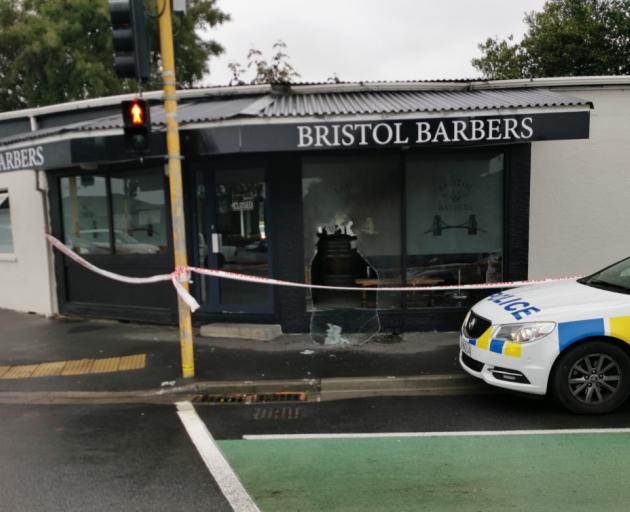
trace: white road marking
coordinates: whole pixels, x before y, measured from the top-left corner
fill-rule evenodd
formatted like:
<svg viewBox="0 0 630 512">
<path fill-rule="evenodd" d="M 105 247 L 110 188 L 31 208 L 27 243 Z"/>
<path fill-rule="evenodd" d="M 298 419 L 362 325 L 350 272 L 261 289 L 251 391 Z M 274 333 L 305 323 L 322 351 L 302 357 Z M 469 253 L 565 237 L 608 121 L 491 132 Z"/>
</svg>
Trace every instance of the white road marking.
<svg viewBox="0 0 630 512">
<path fill-rule="evenodd" d="M 426 437 L 446 437 L 467 436 L 471 437 L 476 436 L 504 436 L 537 435 L 580 434 L 623 433 L 630 433 L 630 428 L 596 428 L 594 429 L 550 429 L 526 430 L 482 431 L 425 432 L 374 433 L 339 433 L 325 434 L 326 433 L 297 434 L 244 435 L 242 439 L 249 440 L 297 440 L 320 439 L 349 439 L 372 438 L 403 438 Z"/>
<path fill-rule="evenodd" d="M 236 512 L 260 512 L 258 508 L 219 449 L 213 437 L 197 414 L 191 402 L 178 402 L 176 405 L 178 414 L 187 432 L 205 464 L 232 508 Z"/>
</svg>

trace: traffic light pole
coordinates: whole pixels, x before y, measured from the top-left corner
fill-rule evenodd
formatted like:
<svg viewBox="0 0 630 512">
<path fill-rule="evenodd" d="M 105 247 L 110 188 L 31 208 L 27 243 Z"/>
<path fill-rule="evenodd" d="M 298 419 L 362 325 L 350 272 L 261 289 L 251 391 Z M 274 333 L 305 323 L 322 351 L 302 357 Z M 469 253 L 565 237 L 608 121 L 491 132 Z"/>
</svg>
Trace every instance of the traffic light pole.
<svg viewBox="0 0 630 512">
<path fill-rule="evenodd" d="M 168 173 L 169 179 L 174 252 L 176 266 L 187 266 L 187 253 L 185 227 L 182 176 L 179 132 L 177 118 L 177 105 L 175 71 L 172 26 L 171 0 L 158 0 L 159 28 L 164 98 L 164 107 L 166 115 L 166 132 L 168 159 Z M 190 378 L 195 376 L 191 313 L 189 307 L 178 296 L 179 325 L 182 373 L 183 378 Z M 181 283 L 188 291 L 188 282 Z"/>
</svg>

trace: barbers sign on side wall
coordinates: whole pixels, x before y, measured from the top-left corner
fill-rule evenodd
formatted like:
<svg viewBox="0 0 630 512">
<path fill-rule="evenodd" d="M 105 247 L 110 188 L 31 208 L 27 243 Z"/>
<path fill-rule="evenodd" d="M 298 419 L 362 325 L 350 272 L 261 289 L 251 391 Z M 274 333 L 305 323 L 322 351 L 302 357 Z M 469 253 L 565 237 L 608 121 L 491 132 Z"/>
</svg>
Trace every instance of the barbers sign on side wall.
<svg viewBox="0 0 630 512">
<path fill-rule="evenodd" d="M 42 168 L 45 163 L 45 159 L 43 145 L 29 147 L 9 150 L 0 150 L 0 172 L 20 170 L 23 169 L 33 169 Z"/>
</svg>

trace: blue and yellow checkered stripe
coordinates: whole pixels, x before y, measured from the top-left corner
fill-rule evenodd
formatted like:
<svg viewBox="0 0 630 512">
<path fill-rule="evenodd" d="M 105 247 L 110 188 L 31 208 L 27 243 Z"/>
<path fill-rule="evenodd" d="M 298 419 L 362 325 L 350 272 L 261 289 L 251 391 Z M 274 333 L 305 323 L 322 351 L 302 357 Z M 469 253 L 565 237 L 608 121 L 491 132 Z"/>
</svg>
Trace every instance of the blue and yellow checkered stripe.
<svg viewBox="0 0 630 512">
<path fill-rule="evenodd" d="M 509 357 L 520 358 L 521 356 L 521 344 L 516 343 L 505 340 L 491 338 L 493 327 L 491 326 L 478 338 L 472 338 L 468 340 L 470 344 L 482 350 L 486 350 Z"/>
<path fill-rule="evenodd" d="M 630 344 L 630 316 L 618 316 L 607 318 L 597 318 L 566 322 L 562 322 L 558 324 L 559 351 L 563 351 L 574 343 L 586 338 L 601 336 L 611 336 Z M 510 357 L 521 358 L 521 344 L 503 340 L 491 338 L 493 328 L 489 327 L 479 338 L 472 338 L 467 341 L 477 348 Z"/>
<path fill-rule="evenodd" d="M 559 350 L 562 351 L 576 342 L 582 339 L 599 336 L 611 336 L 630 344 L 630 316 L 616 316 L 616 317 L 588 319 L 569 322 L 558 323 Z"/>
</svg>

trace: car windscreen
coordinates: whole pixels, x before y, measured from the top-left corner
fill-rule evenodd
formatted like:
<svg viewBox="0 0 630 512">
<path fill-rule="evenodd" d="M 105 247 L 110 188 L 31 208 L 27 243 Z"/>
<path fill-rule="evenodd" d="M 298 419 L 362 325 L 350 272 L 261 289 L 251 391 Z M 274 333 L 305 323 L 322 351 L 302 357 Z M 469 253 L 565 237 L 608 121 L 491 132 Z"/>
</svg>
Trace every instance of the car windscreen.
<svg viewBox="0 0 630 512">
<path fill-rule="evenodd" d="M 612 291 L 623 293 L 630 293 L 630 258 L 627 258 L 587 277 L 577 280 L 583 284 Z"/>
</svg>

